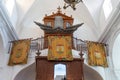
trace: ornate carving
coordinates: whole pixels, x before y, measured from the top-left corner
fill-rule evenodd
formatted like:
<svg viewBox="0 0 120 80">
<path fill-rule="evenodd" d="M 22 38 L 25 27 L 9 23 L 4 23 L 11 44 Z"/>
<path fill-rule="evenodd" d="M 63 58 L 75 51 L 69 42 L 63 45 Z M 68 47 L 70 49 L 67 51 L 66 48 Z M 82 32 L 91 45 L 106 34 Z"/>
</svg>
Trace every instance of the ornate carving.
<svg viewBox="0 0 120 80">
<path fill-rule="evenodd" d="M 40 23 L 38 22 L 33 22 L 36 24 L 43 30 L 46 32 L 44 33 L 51 34 L 57 33 L 60 34 L 58 33 L 67 34 L 71 34 L 79 27 L 83 25 L 83 23 L 71 26 L 67 27 L 65 28 L 67 29 L 64 29 L 60 27 L 52 28 L 52 26 L 48 26 Z"/>
</svg>

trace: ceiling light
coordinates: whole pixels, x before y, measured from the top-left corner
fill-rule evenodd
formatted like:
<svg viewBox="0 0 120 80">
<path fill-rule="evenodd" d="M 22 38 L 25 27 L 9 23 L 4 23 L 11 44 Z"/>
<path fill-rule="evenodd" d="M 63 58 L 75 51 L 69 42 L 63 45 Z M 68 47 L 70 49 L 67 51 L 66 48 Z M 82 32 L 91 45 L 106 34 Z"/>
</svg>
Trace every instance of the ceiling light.
<svg viewBox="0 0 120 80">
<path fill-rule="evenodd" d="M 65 9 L 70 6 L 73 10 L 76 10 L 75 5 L 79 3 L 80 2 L 84 2 L 81 0 L 64 0 L 65 3 L 63 8 Z M 66 6 L 66 4 L 67 4 L 67 5 Z"/>
</svg>

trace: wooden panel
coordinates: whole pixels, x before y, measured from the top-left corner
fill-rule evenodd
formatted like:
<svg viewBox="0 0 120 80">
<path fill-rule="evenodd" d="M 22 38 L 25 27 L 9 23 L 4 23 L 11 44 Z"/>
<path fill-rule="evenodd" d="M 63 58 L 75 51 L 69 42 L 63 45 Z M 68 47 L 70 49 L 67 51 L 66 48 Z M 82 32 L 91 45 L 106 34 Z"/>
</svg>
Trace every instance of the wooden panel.
<svg viewBox="0 0 120 80">
<path fill-rule="evenodd" d="M 82 80 L 82 76 L 81 65 L 80 61 L 72 61 L 72 62 L 67 64 L 67 80 Z"/>
<path fill-rule="evenodd" d="M 67 70 L 66 75 L 67 80 L 83 80 L 83 69 L 82 68 L 83 60 L 79 59 L 75 59 L 72 61 L 67 62 L 59 61 L 60 62 L 56 61 L 49 61 L 48 62 L 47 57 L 36 57 L 36 80 L 54 80 L 54 65 L 59 63 L 64 64 L 65 64 L 67 69 L 66 72 Z"/>
<path fill-rule="evenodd" d="M 48 61 L 43 59 L 42 61 L 42 59 L 38 59 L 36 63 L 36 80 L 53 80 L 54 76 L 54 68 L 52 63 L 48 62 Z"/>
</svg>

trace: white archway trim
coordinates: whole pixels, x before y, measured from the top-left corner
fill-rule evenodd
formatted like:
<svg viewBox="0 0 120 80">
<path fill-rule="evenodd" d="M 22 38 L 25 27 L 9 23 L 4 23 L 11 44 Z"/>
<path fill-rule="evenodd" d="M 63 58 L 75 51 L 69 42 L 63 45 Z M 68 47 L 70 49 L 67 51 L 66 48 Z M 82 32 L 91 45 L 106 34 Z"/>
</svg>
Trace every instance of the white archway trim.
<svg viewBox="0 0 120 80">
<path fill-rule="evenodd" d="M 19 72 L 28 67 L 34 63 L 35 63 L 35 59 L 33 58 L 29 58 L 28 61 L 28 63 L 24 65 L 19 65 L 13 66 L 13 71 L 12 80 L 14 80 L 17 75 L 18 73 L 19 75 Z M 34 59 L 34 60 L 33 61 L 33 59 Z"/>
<path fill-rule="evenodd" d="M 106 22 L 105 28 L 102 34 L 99 38 L 98 41 L 103 42 L 107 42 L 108 38 L 110 38 L 112 33 L 113 33 L 114 28 L 116 29 L 116 24 L 117 26 L 120 20 L 120 2 L 119 2 L 117 7 L 113 10 L 109 20 Z M 114 26 L 114 27 L 113 27 L 113 26 Z"/>
<path fill-rule="evenodd" d="M 14 29 L 9 17 L 8 16 L 6 9 L 4 5 L 5 4 L 0 3 L 0 13 L 1 17 L 5 24 L 5 28 L 4 26 L 6 33 L 9 33 L 7 34 L 8 36 L 11 40 L 16 39 L 14 40 L 18 39 L 17 33 L 16 33 L 15 29 Z"/>
<path fill-rule="evenodd" d="M 103 8 L 105 17 L 107 19 L 112 11 L 113 7 L 111 1 L 112 0 L 105 0 L 103 4 Z"/>
<path fill-rule="evenodd" d="M 103 40 L 104 43 L 108 44 L 107 48 L 108 46 L 108 55 L 110 56 L 107 57 L 109 65 L 108 71 L 107 69 L 106 71 L 106 76 L 107 74 L 106 78 L 108 78 L 105 80 L 118 80 L 115 74 L 116 69 L 114 68 L 113 61 L 113 56 L 112 58 L 113 54 L 113 46 L 115 41 L 117 37 L 120 33 L 120 23 L 118 22 L 120 19 L 120 14 L 119 17 L 117 19 L 116 23 L 114 23 L 114 24 L 110 30 L 109 33 L 106 34 L 108 34 Z M 109 76 L 110 75 L 112 76 Z"/>
<path fill-rule="evenodd" d="M 101 42 L 108 44 L 107 49 L 108 47 L 108 55 L 110 56 L 107 57 L 109 66 L 108 69 L 105 70 L 106 76 L 106 80 L 118 80 L 115 74 L 115 71 L 113 63 L 113 56 L 112 58 L 113 54 L 113 49 L 112 51 L 114 43 L 114 42 L 116 38 L 120 32 L 120 22 L 119 24 L 120 18 L 120 4 L 119 6 L 120 2 L 114 11 L 110 19 L 106 25 L 106 29 L 105 30 L 101 36 L 99 40 Z"/>
<path fill-rule="evenodd" d="M 111 37 L 112 40 L 111 40 L 111 49 L 110 49 L 111 50 L 111 58 L 113 60 L 113 71 L 114 71 L 115 75 L 116 76 L 117 80 L 120 80 L 119 74 L 120 75 L 120 65 L 118 61 L 119 61 L 120 54 L 119 54 L 120 53 L 120 47 L 119 46 L 120 45 L 120 24 L 118 25 L 119 26 L 119 29 L 117 29 L 116 33 L 113 35 L 113 37 Z M 113 39 L 112 38 L 113 38 Z"/>
<path fill-rule="evenodd" d="M 4 59 L 3 54 L 3 49 L 4 45 L 3 44 L 3 40 L 1 34 L 0 35 L 0 70 L 2 70 L 2 65 L 3 67 L 2 63 L 3 57 Z"/>
</svg>

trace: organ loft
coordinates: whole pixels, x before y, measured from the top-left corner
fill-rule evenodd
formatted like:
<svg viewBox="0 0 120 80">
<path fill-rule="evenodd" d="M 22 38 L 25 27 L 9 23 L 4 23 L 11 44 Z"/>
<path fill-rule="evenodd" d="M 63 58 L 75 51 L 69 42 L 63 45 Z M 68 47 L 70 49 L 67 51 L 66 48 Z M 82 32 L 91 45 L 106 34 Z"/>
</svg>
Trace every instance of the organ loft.
<svg viewBox="0 0 120 80">
<path fill-rule="evenodd" d="M 48 49 L 48 55 L 46 56 L 41 56 L 39 50 L 38 50 L 36 58 L 36 80 L 56 80 L 58 79 L 54 78 L 54 66 L 57 65 L 61 64 L 65 66 L 66 68 L 66 75 L 61 79 L 68 80 L 84 80 L 83 67 L 84 62 L 83 55 L 81 47 L 77 44 L 75 42 L 79 41 L 83 42 L 81 40 L 77 40 L 73 35 L 74 31 L 78 29 L 79 27 L 83 25 L 83 23 L 77 24 L 78 25 L 73 25 L 74 18 L 71 17 L 73 16 L 67 16 L 64 12 L 63 14 L 59 6 L 57 13 L 56 11 L 56 13 L 53 12 L 52 15 L 47 15 L 47 13 L 43 19 L 44 23 L 45 24 L 42 24 L 38 22 L 35 21 L 35 24 L 39 26 L 44 32 L 44 42 L 43 49 Z M 72 49 L 80 51 L 79 52 L 80 57 L 79 58 L 75 58 L 71 55 L 73 54 Z"/>
</svg>

